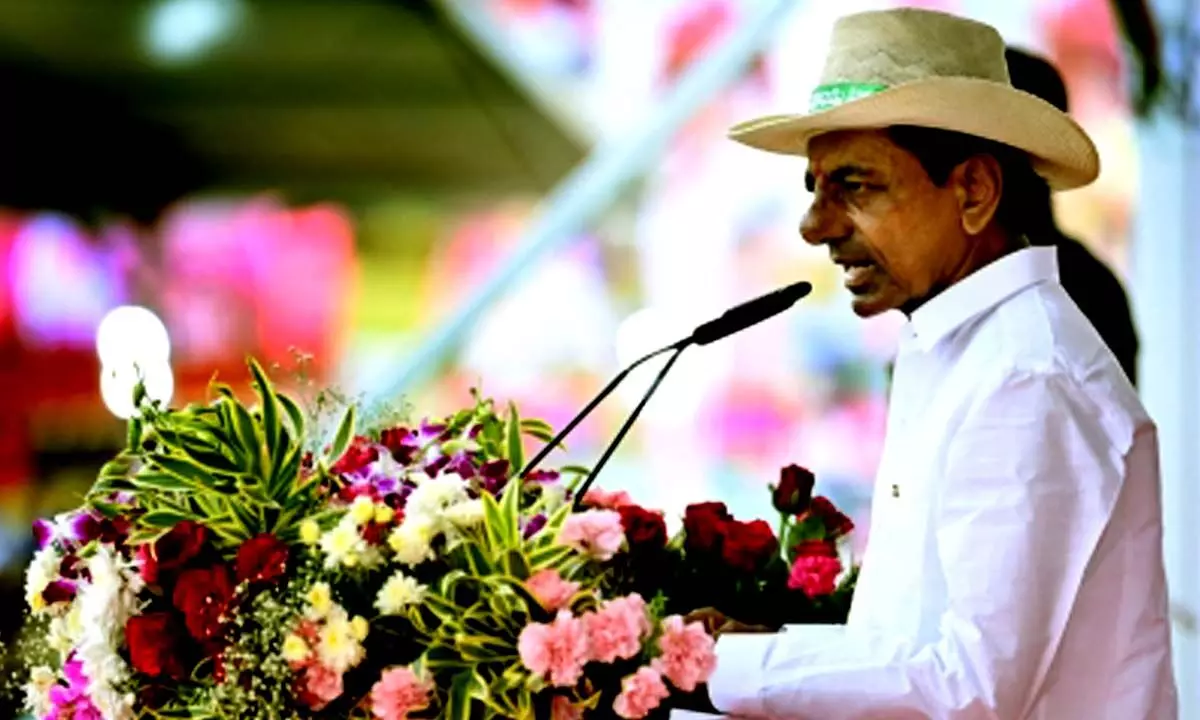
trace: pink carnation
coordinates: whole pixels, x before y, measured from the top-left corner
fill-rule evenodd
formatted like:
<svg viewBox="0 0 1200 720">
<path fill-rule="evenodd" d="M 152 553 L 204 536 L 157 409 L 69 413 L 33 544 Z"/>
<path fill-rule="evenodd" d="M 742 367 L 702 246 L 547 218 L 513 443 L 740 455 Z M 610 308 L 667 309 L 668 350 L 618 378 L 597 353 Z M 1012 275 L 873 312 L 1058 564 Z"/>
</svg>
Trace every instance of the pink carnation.
<svg viewBox="0 0 1200 720">
<path fill-rule="evenodd" d="M 562 544 L 575 548 L 601 561 L 606 561 L 612 558 L 621 547 L 625 535 L 620 513 L 610 510 L 591 510 L 570 515 L 566 520 L 559 534 L 558 541 Z"/>
<path fill-rule="evenodd" d="M 613 491 L 611 492 L 600 489 L 591 489 L 583 496 L 583 503 L 592 508 L 615 510 L 621 507 L 634 504 L 632 498 L 624 491 Z"/>
<path fill-rule="evenodd" d="M 342 674 L 335 671 L 319 663 L 314 663 L 306 668 L 302 676 L 301 698 L 302 702 L 315 711 L 319 711 L 342 695 L 344 690 Z"/>
<path fill-rule="evenodd" d="M 829 595 L 835 591 L 837 579 L 843 568 L 839 558 L 817 555 L 798 556 L 791 569 L 787 585 L 790 589 L 803 591 L 808 597 L 813 598 Z"/>
<path fill-rule="evenodd" d="M 588 660 L 588 639 L 583 622 L 571 615 L 570 611 L 560 610 L 552 623 L 532 623 L 523 629 L 518 639 L 518 652 L 523 665 L 535 675 L 545 678 L 554 686 L 567 687 L 575 685 L 582 675 L 584 666 Z"/>
<path fill-rule="evenodd" d="M 716 668 L 715 641 L 705 630 L 701 623 L 685 623 L 682 617 L 675 615 L 665 619 L 662 624 L 662 634 L 658 643 L 661 654 L 655 661 L 655 667 L 677 688 L 685 692 L 693 692 L 699 684 L 706 682 Z"/>
<path fill-rule="evenodd" d="M 410 713 L 417 712 L 428 708 L 431 695 L 434 689 L 432 681 L 428 678 L 419 676 L 408 667 L 394 667 L 383 672 L 379 681 L 375 683 L 370 694 L 370 708 L 373 715 L 382 720 L 407 720 Z"/>
<path fill-rule="evenodd" d="M 597 662 L 608 663 L 633 657 L 640 652 L 642 639 L 649 634 L 651 627 L 646 614 L 646 604 L 639 594 L 630 595 L 605 602 L 598 611 L 588 614 L 584 617 L 590 648 L 590 659 Z"/>
<path fill-rule="evenodd" d="M 659 672 L 649 667 L 642 667 L 632 675 L 626 677 L 622 682 L 622 691 L 614 701 L 613 710 L 619 717 L 632 720 L 643 718 L 660 705 L 670 694 Z"/>
<path fill-rule="evenodd" d="M 542 605 L 547 610 L 553 612 L 566 607 L 580 588 L 580 583 L 564 580 L 556 570 L 550 569 L 545 569 L 536 573 L 525 582 L 525 587 Z"/>
</svg>

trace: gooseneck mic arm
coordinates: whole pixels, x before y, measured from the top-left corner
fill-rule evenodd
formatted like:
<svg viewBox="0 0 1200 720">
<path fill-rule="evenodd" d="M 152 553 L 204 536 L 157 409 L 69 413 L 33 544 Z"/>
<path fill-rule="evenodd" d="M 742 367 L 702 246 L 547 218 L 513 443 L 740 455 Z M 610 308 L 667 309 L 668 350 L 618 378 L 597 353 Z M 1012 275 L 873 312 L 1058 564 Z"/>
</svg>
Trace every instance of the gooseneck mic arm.
<svg viewBox="0 0 1200 720">
<path fill-rule="evenodd" d="M 542 461 L 634 370 L 653 358 L 669 352 L 673 353 L 576 492 L 575 505 L 577 509 L 581 506 L 583 496 L 591 486 L 599 472 L 611 457 L 667 374 L 685 349 L 692 345 L 706 345 L 737 333 L 785 311 L 812 291 L 811 283 L 801 281 L 729 309 L 719 317 L 697 327 L 690 336 L 643 356 L 623 370 L 585 406 L 582 410 L 531 459 L 521 471 L 520 476 L 525 477 Z"/>
</svg>

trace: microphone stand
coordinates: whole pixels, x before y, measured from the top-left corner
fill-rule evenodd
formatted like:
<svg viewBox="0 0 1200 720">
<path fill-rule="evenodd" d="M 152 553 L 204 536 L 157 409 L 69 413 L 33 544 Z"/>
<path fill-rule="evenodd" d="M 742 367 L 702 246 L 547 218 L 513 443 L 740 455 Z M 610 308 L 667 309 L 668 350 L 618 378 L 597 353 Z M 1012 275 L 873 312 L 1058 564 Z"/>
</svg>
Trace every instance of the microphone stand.
<svg viewBox="0 0 1200 720">
<path fill-rule="evenodd" d="M 682 342 L 670 347 L 676 349 L 657 375 L 649 388 L 635 407 L 596 463 L 591 470 L 585 480 L 577 490 L 574 502 L 574 510 L 579 511 L 582 506 L 583 498 L 595 480 L 598 474 L 613 454 L 667 374 L 683 352 L 691 343 Z"/>
<path fill-rule="evenodd" d="M 523 478 L 559 446 L 566 437 L 606 398 L 620 385 L 631 372 L 646 362 L 667 352 L 676 351 L 676 356 L 693 341 L 687 338 L 649 353 L 637 360 L 619 373 L 565 426 L 550 440 L 543 447 L 533 458 L 526 463 L 519 476 Z M 595 472 L 593 471 L 586 482 L 589 486 Z M 671 359 L 667 365 L 668 369 L 675 359 Z M 655 386 L 661 381 L 661 377 L 655 382 Z M 640 404 L 634 416 L 640 411 Z"/>
</svg>

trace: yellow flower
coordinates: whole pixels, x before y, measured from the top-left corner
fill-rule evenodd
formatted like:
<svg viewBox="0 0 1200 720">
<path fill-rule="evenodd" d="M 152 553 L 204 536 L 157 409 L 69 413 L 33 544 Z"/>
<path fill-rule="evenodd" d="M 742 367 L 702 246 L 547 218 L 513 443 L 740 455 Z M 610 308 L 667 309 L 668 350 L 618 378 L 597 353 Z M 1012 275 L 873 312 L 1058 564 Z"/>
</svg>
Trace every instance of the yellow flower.
<svg viewBox="0 0 1200 720">
<path fill-rule="evenodd" d="M 360 642 L 364 641 L 368 635 L 369 631 L 369 625 L 367 620 L 360 616 L 355 616 L 351 621 L 351 631 L 354 638 Z"/>
<path fill-rule="evenodd" d="M 319 542 L 321 537 L 321 529 L 317 522 L 310 519 L 302 522 L 299 529 L 301 541 L 306 544 L 313 545 Z"/>
<path fill-rule="evenodd" d="M 353 502 L 349 512 L 355 523 L 360 526 L 367 524 L 375 517 L 375 506 L 373 501 L 367 496 L 359 496 Z"/>
<path fill-rule="evenodd" d="M 395 516 L 394 510 L 389 506 L 385 504 L 380 504 L 375 507 L 374 521 L 379 524 L 386 524 L 391 522 Z"/>
<path fill-rule="evenodd" d="M 310 653 L 310 649 L 305 641 L 300 637 L 294 634 L 290 634 L 284 641 L 281 654 L 284 659 L 290 663 L 301 663 L 307 660 Z"/>
<path fill-rule="evenodd" d="M 310 609 L 309 615 L 314 619 L 319 619 L 327 617 L 330 613 L 333 607 L 332 593 L 329 584 L 321 582 L 313 585 L 310 589 L 307 598 Z"/>
</svg>

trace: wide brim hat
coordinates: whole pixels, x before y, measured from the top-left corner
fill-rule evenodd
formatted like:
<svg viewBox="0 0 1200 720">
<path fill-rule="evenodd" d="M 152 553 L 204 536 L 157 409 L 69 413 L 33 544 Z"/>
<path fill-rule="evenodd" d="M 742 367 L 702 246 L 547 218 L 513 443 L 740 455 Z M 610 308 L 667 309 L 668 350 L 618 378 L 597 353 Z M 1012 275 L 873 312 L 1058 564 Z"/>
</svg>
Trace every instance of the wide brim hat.
<svg viewBox="0 0 1200 720">
<path fill-rule="evenodd" d="M 841 130 L 877 129 L 905 125 L 944 129 L 992 140 L 1018 149 L 1030 155 L 1034 170 L 1055 189 L 1067 190 L 1094 182 L 1100 170 L 1098 151 L 1089 136 L 1072 118 L 1048 102 L 1012 87 L 1006 63 L 1004 41 L 995 29 L 983 23 L 935 11 L 905 8 L 860 13 L 840 18 L 834 25 L 830 46 L 819 84 L 812 94 L 807 114 L 774 115 L 739 123 L 728 134 L 738 142 L 765 151 L 806 156 L 810 140 L 820 135 Z"/>
</svg>

